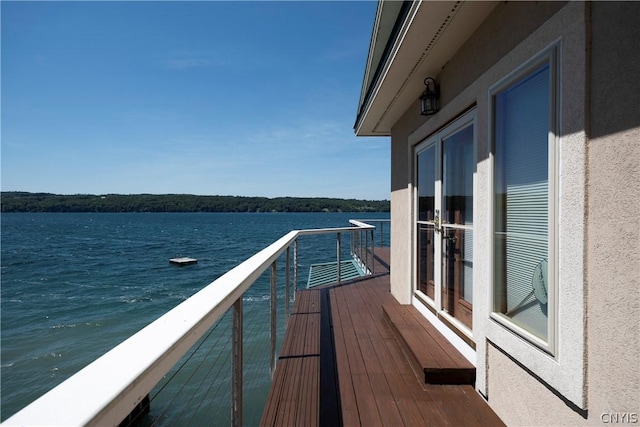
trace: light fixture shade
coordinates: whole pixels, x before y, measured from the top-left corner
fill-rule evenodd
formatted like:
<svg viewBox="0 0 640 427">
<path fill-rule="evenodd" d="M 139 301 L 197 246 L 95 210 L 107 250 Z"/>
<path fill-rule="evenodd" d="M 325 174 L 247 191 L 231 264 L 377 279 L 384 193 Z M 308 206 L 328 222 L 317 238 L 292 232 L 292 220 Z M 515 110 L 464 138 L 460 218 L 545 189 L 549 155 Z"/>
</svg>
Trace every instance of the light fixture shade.
<svg viewBox="0 0 640 427">
<path fill-rule="evenodd" d="M 424 81 L 425 86 L 425 90 L 420 98 L 421 115 L 432 115 L 438 112 L 439 86 L 433 78 L 427 77 Z"/>
</svg>

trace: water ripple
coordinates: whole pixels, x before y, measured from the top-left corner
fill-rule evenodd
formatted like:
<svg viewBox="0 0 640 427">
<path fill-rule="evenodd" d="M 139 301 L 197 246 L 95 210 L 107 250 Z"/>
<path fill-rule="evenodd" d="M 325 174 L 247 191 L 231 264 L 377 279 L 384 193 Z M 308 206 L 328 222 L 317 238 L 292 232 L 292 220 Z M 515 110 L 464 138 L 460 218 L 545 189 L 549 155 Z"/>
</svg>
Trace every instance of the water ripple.
<svg viewBox="0 0 640 427">
<path fill-rule="evenodd" d="M 293 229 L 346 226 L 351 214 L 2 214 L 1 278 L 2 330 L 2 419 L 6 418 L 213 281 L 218 277 Z M 301 244 L 300 272 L 306 271 L 309 253 L 335 253 L 335 240 L 329 239 L 314 241 L 305 239 Z M 260 278 L 244 297 L 247 304 L 269 301 L 269 281 L 266 276 Z M 199 263 L 185 268 L 178 268 L 169 264 L 168 259 L 178 255 L 199 258 Z"/>
</svg>

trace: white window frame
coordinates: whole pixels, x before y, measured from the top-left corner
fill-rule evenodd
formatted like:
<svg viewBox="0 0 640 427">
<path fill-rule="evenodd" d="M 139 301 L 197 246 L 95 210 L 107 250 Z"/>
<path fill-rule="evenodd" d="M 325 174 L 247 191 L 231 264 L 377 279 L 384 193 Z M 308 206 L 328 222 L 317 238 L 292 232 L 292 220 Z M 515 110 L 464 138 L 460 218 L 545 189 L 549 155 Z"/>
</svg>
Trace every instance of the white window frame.
<svg viewBox="0 0 640 427">
<path fill-rule="evenodd" d="M 569 28 L 559 20 L 554 23 L 555 31 L 547 30 L 525 41 L 505 57 L 495 70 L 502 70 L 509 64 L 517 63 L 521 66 L 496 76 L 486 93 L 487 125 L 488 142 L 493 141 L 492 95 L 500 85 L 522 75 L 541 59 L 553 55 L 555 63 L 556 107 L 557 129 L 555 159 L 555 175 L 551 191 L 555 191 L 554 221 L 555 303 L 554 333 L 553 348 L 543 349 L 527 338 L 507 322 L 502 322 L 490 314 L 493 307 L 493 259 L 486 259 L 491 266 L 485 272 L 489 287 L 485 302 L 488 309 L 485 329 L 487 348 L 497 349 L 543 383 L 570 406 L 586 410 L 587 400 L 585 363 L 587 359 L 586 294 L 585 226 L 584 217 L 587 213 L 586 192 L 586 154 L 587 140 L 585 130 L 586 92 L 580 91 L 587 82 L 584 45 L 578 42 L 584 35 L 579 24 Z M 484 245 L 487 256 L 493 258 L 493 200 L 487 204 L 486 221 L 488 228 Z M 489 148 L 486 169 L 487 196 L 493 197 L 493 152 Z M 572 38 L 566 44 L 562 36 L 553 37 L 554 33 Z"/>
<path fill-rule="evenodd" d="M 491 242 L 490 249 L 490 280 L 491 288 L 489 298 L 490 318 L 512 331 L 551 355 L 555 355 L 557 348 L 558 324 L 558 274 L 557 263 L 559 230 L 556 218 L 557 206 L 558 166 L 557 168 L 560 115 L 559 102 L 559 44 L 554 44 L 538 54 L 498 82 L 489 88 L 489 127 L 490 155 L 490 176 L 491 182 L 489 189 L 491 193 L 490 214 Z M 536 69 L 545 64 L 549 65 L 550 82 L 549 87 L 549 121 L 550 129 L 548 135 L 548 275 L 549 282 L 548 291 L 549 298 L 548 309 L 547 341 L 542 339 L 515 323 L 508 317 L 494 310 L 495 306 L 496 284 L 494 279 L 495 267 L 495 248 L 494 244 L 495 228 L 494 216 L 495 154 L 495 101 L 496 95 L 508 88 L 512 87 L 531 75 Z"/>
</svg>

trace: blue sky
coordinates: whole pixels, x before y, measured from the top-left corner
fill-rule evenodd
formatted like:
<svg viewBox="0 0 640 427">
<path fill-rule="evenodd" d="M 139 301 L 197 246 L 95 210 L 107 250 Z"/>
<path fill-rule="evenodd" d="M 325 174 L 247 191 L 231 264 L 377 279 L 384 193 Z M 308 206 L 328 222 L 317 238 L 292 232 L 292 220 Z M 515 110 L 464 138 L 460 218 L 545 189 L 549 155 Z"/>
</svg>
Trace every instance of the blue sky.
<svg viewBox="0 0 640 427">
<path fill-rule="evenodd" d="M 256 196 L 336 197 L 371 199 L 389 199 L 389 138 L 355 138 L 353 129 L 376 6 L 375 1 L 327 2 L 1 2 L 1 109 L 1 159 L 3 191 L 106 194 L 173 193 Z"/>
</svg>

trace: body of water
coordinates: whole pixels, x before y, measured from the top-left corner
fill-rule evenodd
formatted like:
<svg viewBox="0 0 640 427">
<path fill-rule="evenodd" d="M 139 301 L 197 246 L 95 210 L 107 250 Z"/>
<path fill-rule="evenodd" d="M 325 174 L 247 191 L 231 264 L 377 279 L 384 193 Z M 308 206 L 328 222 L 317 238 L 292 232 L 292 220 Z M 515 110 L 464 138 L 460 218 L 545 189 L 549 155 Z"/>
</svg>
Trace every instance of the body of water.
<svg viewBox="0 0 640 427">
<path fill-rule="evenodd" d="M 385 214 L 315 213 L 234 213 L 226 214 L 180 213 L 66 214 L 1 214 L 1 419 L 5 419 L 97 358 L 229 270 L 293 229 L 337 227 L 348 226 L 348 220 L 354 218 L 383 218 Z M 300 239 L 299 287 L 305 287 L 309 263 L 335 261 L 335 236 L 319 236 Z M 253 301 L 264 301 L 270 294 L 267 280 L 259 282 L 247 293 L 245 307 Z M 169 265 L 168 258 L 187 256 L 199 259 L 196 265 L 180 267 Z M 268 391 L 268 384 L 260 387 Z"/>
</svg>

